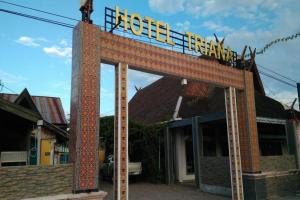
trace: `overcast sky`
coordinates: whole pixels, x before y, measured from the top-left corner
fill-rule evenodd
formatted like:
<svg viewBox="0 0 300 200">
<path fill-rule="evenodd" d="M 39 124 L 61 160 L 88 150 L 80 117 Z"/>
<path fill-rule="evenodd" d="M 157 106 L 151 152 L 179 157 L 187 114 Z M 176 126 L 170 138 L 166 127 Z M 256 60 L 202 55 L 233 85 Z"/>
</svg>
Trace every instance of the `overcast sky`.
<svg viewBox="0 0 300 200">
<path fill-rule="evenodd" d="M 170 24 L 171 28 L 182 32 L 189 31 L 209 38 L 215 33 L 221 37 L 225 37 L 225 43 L 240 54 L 245 44 L 260 49 L 267 43 L 279 37 L 285 37 L 300 32 L 300 1 L 296 0 L 275 1 L 271 0 L 207 0 L 150 0 L 146 1 L 94 0 L 94 12 L 92 17 L 95 24 L 104 25 L 104 10 L 105 6 L 113 8 L 117 5 L 122 9 L 127 8 L 129 13 L 138 12 L 142 16 L 150 16 L 157 20 L 161 20 Z M 0 36 L 0 80 L 9 88 L 18 93 L 26 87 L 32 95 L 56 96 L 61 98 L 65 111 L 69 113 L 70 105 L 71 64 L 72 50 L 72 30 L 67 28 L 6 14 L 0 12 L 0 23 L 1 27 Z M 300 72 L 299 60 L 300 50 L 300 37 L 292 41 L 276 44 L 263 55 L 257 55 L 256 62 L 262 66 L 289 77 L 299 82 Z M 81 15 L 78 9 L 80 1 L 68 0 L 9 0 L 12 2 L 80 19 Z M 101 83 L 101 115 L 113 114 L 114 88 L 113 68 L 109 66 L 102 66 Z M 282 102 L 290 105 L 293 99 L 297 97 L 296 89 L 269 78 L 261 76 L 268 95 Z M 129 97 L 135 93 L 134 86 L 143 87 L 156 80 L 159 77 L 134 71 L 129 71 Z M 73 21 L 53 17 L 0 3 L 0 8 L 8 9 L 58 20 L 72 24 L 77 24 Z M 11 93 L 6 88 L 1 91 Z"/>
</svg>

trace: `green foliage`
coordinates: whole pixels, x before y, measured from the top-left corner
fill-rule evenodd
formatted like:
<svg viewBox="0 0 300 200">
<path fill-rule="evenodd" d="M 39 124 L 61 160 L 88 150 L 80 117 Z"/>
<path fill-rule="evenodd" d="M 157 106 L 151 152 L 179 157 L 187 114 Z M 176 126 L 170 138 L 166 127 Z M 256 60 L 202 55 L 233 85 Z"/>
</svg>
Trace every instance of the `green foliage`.
<svg viewBox="0 0 300 200">
<path fill-rule="evenodd" d="M 114 140 L 113 136 L 114 134 L 114 116 L 106 116 L 108 117 L 104 117 L 100 118 L 100 141 L 99 143 L 101 147 L 105 147 L 106 151 L 106 155 L 113 154 Z"/>
<path fill-rule="evenodd" d="M 163 182 L 164 164 L 164 125 L 144 125 L 140 123 L 132 121 L 129 121 L 129 156 L 131 162 L 142 162 L 142 166 L 143 170 L 142 175 L 143 180 L 154 182 Z M 100 136 L 103 137 L 106 149 L 106 155 L 113 154 L 113 148 L 114 142 L 113 138 L 114 128 L 114 116 L 110 117 L 105 117 L 100 119 Z"/>
</svg>

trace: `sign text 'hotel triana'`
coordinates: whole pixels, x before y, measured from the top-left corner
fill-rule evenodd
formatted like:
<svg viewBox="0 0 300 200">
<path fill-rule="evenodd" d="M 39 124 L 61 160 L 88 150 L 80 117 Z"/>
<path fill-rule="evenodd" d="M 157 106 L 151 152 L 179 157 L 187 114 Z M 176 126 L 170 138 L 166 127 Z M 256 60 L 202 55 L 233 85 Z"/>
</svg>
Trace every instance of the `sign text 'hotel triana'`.
<svg viewBox="0 0 300 200">
<path fill-rule="evenodd" d="M 121 21 L 123 21 L 123 27 L 126 32 L 129 28 L 132 32 L 132 33 L 138 36 L 142 35 L 144 28 L 144 23 L 146 23 L 147 30 L 148 34 L 147 34 L 150 39 L 155 38 L 157 41 L 168 44 L 172 46 L 177 45 L 172 39 L 170 35 L 170 25 L 161 21 L 157 21 L 147 16 L 143 18 L 137 13 L 132 13 L 129 19 L 127 9 L 123 9 L 122 15 L 118 6 L 116 8 L 115 23 L 116 27 L 120 26 Z M 225 49 L 223 44 L 219 43 L 221 42 L 215 43 L 212 39 L 208 42 L 206 38 L 204 38 L 197 34 L 194 34 L 190 32 L 186 32 L 185 35 L 187 38 L 188 50 L 205 55 L 213 57 L 220 60 L 229 61 L 233 61 L 233 54 L 232 50 L 228 47 Z"/>
</svg>

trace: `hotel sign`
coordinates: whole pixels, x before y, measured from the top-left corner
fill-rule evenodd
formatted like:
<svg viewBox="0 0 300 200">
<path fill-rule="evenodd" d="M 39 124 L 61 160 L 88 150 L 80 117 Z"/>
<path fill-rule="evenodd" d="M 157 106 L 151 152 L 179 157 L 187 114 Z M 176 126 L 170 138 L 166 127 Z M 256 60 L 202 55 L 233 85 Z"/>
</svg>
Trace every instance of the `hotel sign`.
<svg viewBox="0 0 300 200">
<path fill-rule="evenodd" d="M 176 31 L 171 30 L 169 24 L 162 21 L 156 20 L 148 16 L 143 17 L 142 18 L 140 14 L 136 13 L 129 15 L 127 9 L 121 11 L 117 5 L 115 10 L 105 8 L 105 23 L 107 21 L 107 17 L 111 17 L 111 22 L 108 22 L 112 26 L 121 28 L 125 31 L 130 30 L 134 35 L 139 36 L 144 35 L 150 39 L 154 39 L 157 41 L 174 47 L 177 46 L 183 47 L 184 54 L 186 50 L 192 52 L 199 53 L 206 56 L 213 57 L 219 60 L 225 61 L 230 63 L 234 63 L 236 59 L 236 53 L 232 51 L 230 47 L 224 48 L 224 44 L 220 42 L 216 42 L 216 43 L 212 40 L 208 40 L 200 35 L 189 32 L 184 33 L 180 33 Z"/>
</svg>

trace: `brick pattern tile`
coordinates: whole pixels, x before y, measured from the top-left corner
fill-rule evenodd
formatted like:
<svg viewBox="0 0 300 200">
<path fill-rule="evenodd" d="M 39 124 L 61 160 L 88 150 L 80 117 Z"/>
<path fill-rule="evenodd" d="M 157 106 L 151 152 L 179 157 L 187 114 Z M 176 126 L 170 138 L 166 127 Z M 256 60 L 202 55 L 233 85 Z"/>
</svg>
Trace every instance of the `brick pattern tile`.
<svg viewBox="0 0 300 200">
<path fill-rule="evenodd" d="M 231 86 L 240 89 L 244 89 L 244 80 L 242 71 L 231 67 L 224 66 L 219 63 L 187 55 L 173 51 L 161 48 L 148 44 L 136 41 L 106 32 L 101 32 L 101 59 L 111 62 L 117 63 L 121 62 L 126 63 L 131 67 L 137 67 L 137 68 L 149 71 L 154 71 L 175 76 L 183 77 L 189 79 L 199 80 L 217 85 L 226 86 Z"/>
<path fill-rule="evenodd" d="M 240 139 L 240 144 L 242 159 L 242 166 L 243 172 L 249 172 L 254 173 L 260 171 L 260 159 L 257 130 L 255 104 L 254 93 L 253 76 L 251 72 L 244 71 L 245 83 L 245 90 L 237 92 L 238 116 L 239 123 Z"/>
<path fill-rule="evenodd" d="M 98 156 L 99 126 L 99 83 L 100 52 L 99 43 L 99 29 L 95 26 L 85 23 L 79 23 L 74 30 L 73 45 L 72 79 L 71 112 L 71 133 L 70 145 L 71 161 L 75 164 L 74 171 L 74 191 L 86 190 L 90 190 L 98 188 Z"/>
<path fill-rule="evenodd" d="M 243 186 L 242 173 L 241 160 L 239 140 L 239 134 L 237 114 L 236 96 L 236 92 L 235 88 L 230 87 L 225 89 L 225 96 L 226 114 L 227 124 L 228 136 L 229 156 L 230 160 L 231 180 L 232 195 L 232 199 L 236 200 L 240 200 L 244 199 L 243 194 Z"/>
<path fill-rule="evenodd" d="M 127 171 L 128 165 L 128 114 L 127 91 L 127 72 L 128 68 L 127 64 L 120 63 L 116 66 L 115 79 L 115 87 L 116 85 L 115 94 L 115 117 L 115 131 L 114 135 L 115 139 L 115 149 L 114 153 L 115 157 L 114 176 L 114 198 L 115 200 L 119 199 L 126 200 L 128 199 L 128 169 Z"/>
</svg>

